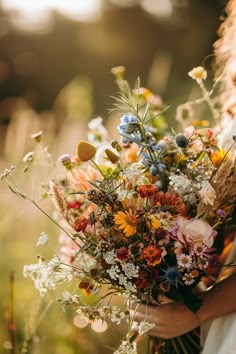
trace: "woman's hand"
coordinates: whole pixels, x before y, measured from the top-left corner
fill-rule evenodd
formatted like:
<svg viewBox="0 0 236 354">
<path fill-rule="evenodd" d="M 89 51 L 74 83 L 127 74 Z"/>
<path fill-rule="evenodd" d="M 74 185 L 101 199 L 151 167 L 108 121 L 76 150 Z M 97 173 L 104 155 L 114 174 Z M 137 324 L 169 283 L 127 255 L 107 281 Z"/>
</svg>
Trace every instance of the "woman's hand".
<svg viewBox="0 0 236 354">
<path fill-rule="evenodd" d="M 192 330 L 200 325 L 199 321 L 196 315 L 183 304 L 178 302 L 173 302 L 161 305 L 161 307 L 153 306 L 148 306 L 140 304 L 134 316 L 134 321 L 139 323 L 145 320 L 148 322 L 155 324 L 155 327 L 150 330 L 148 334 L 154 337 L 158 337 L 160 338 L 167 339 L 179 336 Z M 134 332 L 138 332 L 138 326 L 134 325 L 132 329 Z"/>
<path fill-rule="evenodd" d="M 196 315 L 183 304 L 179 302 L 175 302 L 164 304 L 161 307 L 153 306 L 140 305 L 137 310 L 136 314 L 134 316 L 134 321 L 140 322 L 146 319 L 149 323 L 154 323 L 155 327 L 148 332 L 149 335 L 166 339 L 175 337 L 181 335 L 190 331 L 203 323 L 234 312 L 236 313 L 236 302 L 235 298 L 236 290 L 236 273 L 218 283 L 210 290 L 201 294 L 202 304 Z M 138 331 L 137 325 L 133 330 Z"/>
</svg>

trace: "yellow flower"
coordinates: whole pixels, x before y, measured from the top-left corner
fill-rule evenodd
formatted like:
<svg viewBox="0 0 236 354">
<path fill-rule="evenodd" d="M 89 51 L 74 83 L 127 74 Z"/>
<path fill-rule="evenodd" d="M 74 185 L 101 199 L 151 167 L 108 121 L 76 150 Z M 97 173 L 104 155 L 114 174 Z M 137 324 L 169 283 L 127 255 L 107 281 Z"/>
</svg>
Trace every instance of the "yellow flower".
<svg viewBox="0 0 236 354">
<path fill-rule="evenodd" d="M 130 211 L 124 211 L 126 212 L 121 211 L 117 212 L 114 217 L 115 222 L 121 230 L 125 233 L 126 237 L 129 237 L 135 234 L 136 233 L 137 221 L 137 217 L 133 214 L 131 209 L 128 210 Z"/>
<path fill-rule="evenodd" d="M 209 127 L 210 123 L 208 120 L 194 120 L 191 122 L 193 126 L 208 127 Z"/>
<path fill-rule="evenodd" d="M 152 215 L 151 220 L 152 229 L 155 230 L 159 228 L 160 228 L 161 224 L 158 218 L 154 216 L 153 217 Z"/>
</svg>

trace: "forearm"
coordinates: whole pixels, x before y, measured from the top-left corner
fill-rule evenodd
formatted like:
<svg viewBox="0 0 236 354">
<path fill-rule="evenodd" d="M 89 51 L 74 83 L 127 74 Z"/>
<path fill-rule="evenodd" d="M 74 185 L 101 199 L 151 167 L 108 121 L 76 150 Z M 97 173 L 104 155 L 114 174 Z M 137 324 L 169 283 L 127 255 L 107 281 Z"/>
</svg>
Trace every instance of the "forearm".
<svg viewBox="0 0 236 354">
<path fill-rule="evenodd" d="M 228 278 L 217 284 L 210 290 L 202 295 L 203 302 L 201 307 L 196 314 L 196 316 L 201 324 L 208 321 L 228 314 L 236 311 L 236 274 L 233 274 Z"/>
</svg>

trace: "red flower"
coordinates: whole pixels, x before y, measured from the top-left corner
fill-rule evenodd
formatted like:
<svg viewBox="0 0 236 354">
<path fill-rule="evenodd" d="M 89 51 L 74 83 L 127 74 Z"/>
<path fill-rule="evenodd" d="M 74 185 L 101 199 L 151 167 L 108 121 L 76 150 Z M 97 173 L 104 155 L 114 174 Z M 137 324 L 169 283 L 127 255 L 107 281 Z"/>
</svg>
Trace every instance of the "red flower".
<svg viewBox="0 0 236 354">
<path fill-rule="evenodd" d="M 167 192 L 165 193 L 161 191 L 157 193 L 156 192 L 155 197 L 153 203 L 154 206 L 160 204 L 161 206 L 165 206 L 172 207 L 171 210 L 171 211 L 182 215 L 185 214 L 186 210 L 186 208 L 185 204 L 182 200 L 178 194 L 174 193 Z"/>
<path fill-rule="evenodd" d="M 207 268 L 206 269 L 207 274 L 211 275 L 212 276 L 217 276 L 220 270 L 222 265 L 221 264 L 219 257 L 217 254 L 213 254 L 209 259 L 209 264 Z"/>
<path fill-rule="evenodd" d="M 82 203 L 78 201 L 67 201 L 67 204 L 69 208 L 75 209 L 79 209 L 83 203 Z"/>
<path fill-rule="evenodd" d="M 156 194 L 158 190 L 158 188 L 153 184 L 142 184 L 144 185 L 139 185 L 139 188 L 138 186 L 137 191 L 142 198 L 150 198 Z"/>
<path fill-rule="evenodd" d="M 89 220 L 87 218 L 83 217 L 77 217 L 74 222 L 73 225 L 73 229 L 74 227 L 75 231 L 80 232 L 80 231 L 84 232 L 89 222 Z"/>
<path fill-rule="evenodd" d="M 122 260 L 126 260 L 128 256 L 129 252 L 128 251 L 125 247 L 122 247 L 120 248 L 116 251 L 116 255 L 117 259 Z"/>
</svg>

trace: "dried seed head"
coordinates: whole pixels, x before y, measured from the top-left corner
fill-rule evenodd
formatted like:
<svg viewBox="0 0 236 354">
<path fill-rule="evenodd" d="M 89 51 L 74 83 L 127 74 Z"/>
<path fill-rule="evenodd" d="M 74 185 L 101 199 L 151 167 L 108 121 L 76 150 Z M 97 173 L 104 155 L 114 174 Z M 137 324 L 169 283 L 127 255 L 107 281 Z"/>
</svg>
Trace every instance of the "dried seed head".
<svg viewBox="0 0 236 354">
<path fill-rule="evenodd" d="M 80 160 L 80 161 L 85 162 L 91 160 L 95 155 L 97 150 L 96 149 L 93 145 L 89 143 L 84 141 L 80 141 L 77 146 L 77 153 Z"/>
</svg>

